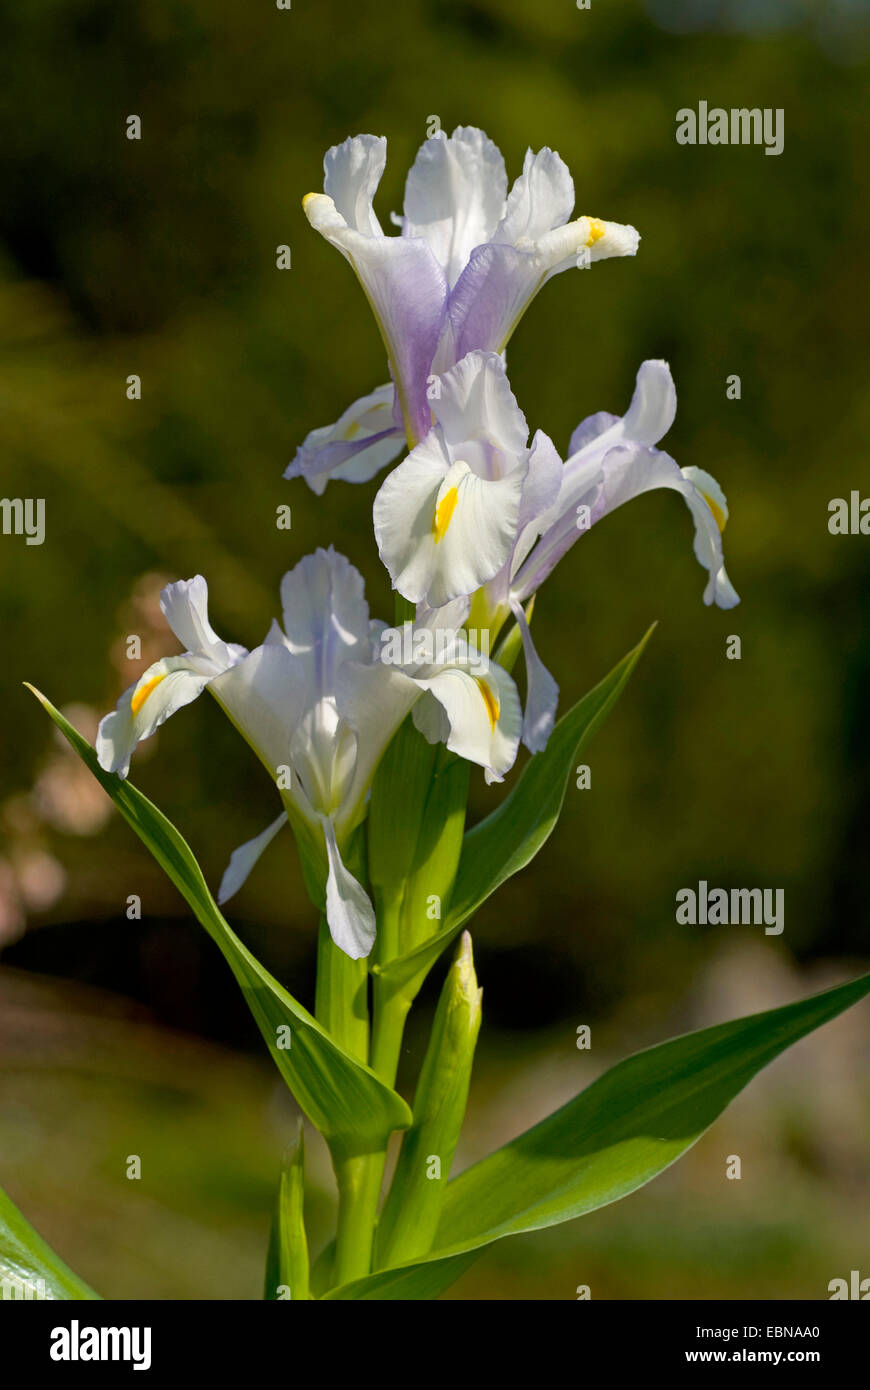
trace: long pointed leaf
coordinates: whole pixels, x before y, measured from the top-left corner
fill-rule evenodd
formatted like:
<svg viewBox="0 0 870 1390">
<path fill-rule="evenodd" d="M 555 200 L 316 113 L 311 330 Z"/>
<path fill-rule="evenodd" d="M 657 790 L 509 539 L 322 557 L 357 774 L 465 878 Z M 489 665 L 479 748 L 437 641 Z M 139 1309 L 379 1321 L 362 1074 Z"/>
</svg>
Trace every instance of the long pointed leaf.
<svg viewBox="0 0 870 1390">
<path fill-rule="evenodd" d="M 432 1252 L 423 1260 L 380 1272 L 329 1292 L 329 1299 L 413 1299 L 441 1292 L 467 1267 L 462 1259 L 498 1239 L 564 1222 L 618 1200 L 646 1184 L 690 1148 L 748 1082 L 782 1051 L 870 993 L 869 974 L 796 1003 L 678 1037 L 639 1053 L 614 1066 L 567 1105 L 451 1181 Z M 433 1267 L 442 1265 L 442 1278 Z"/>
<path fill-rule="evenodd" d="M 0 1299 L 98 1300 L 100 1296 L 71 1271 L 38 1234 L 6 1194 L 0 1190 Z"/>
<path fill-rule="evenodd" d="M 247 949 L 226 922 L 208 888 L 197 860 L 179 832 L 155 805 L 127 781 L 102 769 L 91 746 L 41 693 L 29 686 L 63 734 L 186 900 L 194 914 L 218 946 L 234 974 L 278 1068 L 303 1111 L 326 1138 L 334 1154 L 364 1153 L 379 1148 L 393 1130 L 406 1128 L 413 1120 L 408 1105 L 367 1067 L 350 1057 Z"/>
</svg>

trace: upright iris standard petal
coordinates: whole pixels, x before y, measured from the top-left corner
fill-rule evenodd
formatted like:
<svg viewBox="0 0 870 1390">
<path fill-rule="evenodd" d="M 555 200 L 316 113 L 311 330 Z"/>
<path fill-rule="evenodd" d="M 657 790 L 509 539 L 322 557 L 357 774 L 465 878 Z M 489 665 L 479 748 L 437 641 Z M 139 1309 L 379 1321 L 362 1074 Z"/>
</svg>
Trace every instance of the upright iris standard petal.
<svg viewBox="0 0 870 1390">
<path fill-rule="evenodd" d="M 455 284 L 475 247 L 491 239 L 502 217 L 507 190 L 507 177 L 503 158 L 498 148 L 481 130 L 471 127 L 457 127 L 449 138 L 441 132 L 425 141 L 418 153 L 407 180 L 404 204 L 403 236 L 424 239 L 445 272 L 448 284 Z"/>
<path fill-rule="evenodd" d="M 518 246 L 526 246 L 537 242 L 550 231 L 569 222 L 574 205 L 575 194 L 573 181 L 567 167 L 558 154 L 546 147 L 536 153 L 527 149 L 522 173 L 515 182 L 508 197 L 503 215 L 492 238 L 496 242 Z"/>
<path fill-rule="evenodd" d="M 436 608 L 476 590 L 497 574 L 510 556 L 515 543 L 523 486 L 528 469 L 527 425 L 508 384 L 502 360 L 495 354 L 473 353 L 439 379 L 440 393 L 432 402 L 437 423 L 419 446 L 388 477 L 376 497 L 374 508 L 375 533 L 380 554 L 396 589 L 410 600 Z"/>
<path fill-rule="evenodd" d="M 204 576 L 196 575 L 190 580 L 171 583 L 161 593 L 161 609 L 172 631 L 189 653 L 213 662 L 216 668 L 224 669 L 245 653 L 245 648 L 223 642 L 213 630 L 208 615 L 208 589 Z"/>
<path fill-rule="evenodd" d="M 569 468 L 573 459 L 593 443 L 599 451 L 625 441 L 655 446 L 667 433 L 675 419 L 677 404 L 674 383 L 667 361 L 651 359 L 642 363 L 637 373 L 635 389 L 629 407 L 624 416 L 618 417 L 602 412 L 588 418 L 579 425 L 572 435 L 569 446 Z"/>
<path fill-rule="evenodd" d="M 393 419 L 395 388 L 390 384 L 378 388 L 352 404 L 334 425 L 317 428 L 308 434 L 284 474 L 285 478 L 303 477 L 312 490 L 320 496 L 331 478 L 354 482 L 368 481 L 398 456 L 405 444 L 404 434 L 395 424 Z"/>
<path fill-rule="evenodd" d="M 208 594 L 205 578 L 198 576 L 166 586 L 161 597 L 161 607 L 174 633 L 190 649 L 181 655 L 162 659 L 152 664 L 120 698 L 115 710 L 101 720 L 97 735 L 96 748 L 101 767 L 127 777 L 132 754 L 138 743 L 147 738 L 177 710 L 190 703 L 214 680 L 246 655 L 245 648 L 223 642 L 212 629 L 207 612 Z"/>
</svg>

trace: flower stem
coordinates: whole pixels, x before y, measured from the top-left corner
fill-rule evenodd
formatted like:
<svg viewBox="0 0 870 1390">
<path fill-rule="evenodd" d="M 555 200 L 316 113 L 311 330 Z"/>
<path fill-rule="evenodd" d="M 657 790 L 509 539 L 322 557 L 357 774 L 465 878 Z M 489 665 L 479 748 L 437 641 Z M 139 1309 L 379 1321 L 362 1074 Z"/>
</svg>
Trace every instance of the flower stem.
<svg viewBox="0 0 870 1390">
<path fill-rule="evenodd" d="M 412 1001 L 400 992 L 391 990 L 380 977 L 375 975 L 373 989 L 373 1020 L 371 1054 L 371 1067 L 390 1088 L 395 1085 L 405 1024 Z"/>
<path fill-rule="evenodd" d="M 337 1285 L 366 1276 L 371 1270 L 376 1217 L 385 1161 L 385 1150 L 371 1153 L 347 1157 L 335 1164 L 339 1193 L 339 1207 L 334 1276 Z"/>
<path fill-rule="evenodd" d="M 346 1052 L 364 1063 L 368 1062 L 369 1024 L 367 991 L 368 969 L 366 959 L 353 960 L 332 941 L 326 920 L 323 916 L 319 926 L 315 1007 L 316 1018 Z"/>
</svg>

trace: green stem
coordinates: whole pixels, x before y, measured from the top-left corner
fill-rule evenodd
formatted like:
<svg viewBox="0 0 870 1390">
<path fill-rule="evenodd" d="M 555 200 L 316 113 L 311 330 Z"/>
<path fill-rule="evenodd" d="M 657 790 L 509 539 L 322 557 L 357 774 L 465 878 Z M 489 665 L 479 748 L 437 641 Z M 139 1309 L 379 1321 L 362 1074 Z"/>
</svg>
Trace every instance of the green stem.
<svg viewBox="0 0 870 1390">
<path fill-rule="evenodd" d="M 351 1157 L 335 1164 L 339 1190 L 339 1214 L 334 1278 L 338 1284 L 362 1277 L 371 1271 L 379 1201 L 386 1160 L 386 1146 L 376 1151 Z M 411 1001 L 400 993 L 391 991 L 375 976 L 373 995 L 374 1013 L 370 1066 L 389 1087 L 394 1086 L 405 1022 Z"/>
<path fill-rule="evenodd" d="M 385 1160 L 385 1151 L 344 1156 L 332 1154 L 339 1192 L 339 1203 L 334 1272 L 334 1282 L 341 1283 L 365 1276 L 371 1269 L 374 1233 Z M 365 959 L 353 960 L 332 942 L 326 920 L 322 917 L 319 930 L 315 1013 L 318 1020 L 343 1049 L 367 1065 L 369 1048 L 368 963 Z"/>
<path fill-rule="evenodd" d="M 368 968 L 366 959 L 353 960 L 332 941 L 324 916 L 320 922 L 318 941 L 317 974 L 315 997 L 315 1017 L 341 1047 L 351 1055 L 364 1063 L 368 1062 L 369 1029 L 368 1000 Z"/>
<path fill-rule="evenodd" d="M 334 1274 L 335 1284 L 342 1284 L 367 1275 L 371 1272 L 375 1225 L 386 1156 L 384 1151 L 352 1156 L 335 1163 L 339 1194 L 339 1207 Z"/>
<path fill-rule="evenodd" d="M 395 1084 L 405 1023 L 411 1006 L 411 1000 L 401 993 L 391 991 L 380 977 L 375 976 L 373 990 L 374 1013 L 372 1034 L 371 1067 L 385 1083 L 392 1088 Z"/>
</svg>

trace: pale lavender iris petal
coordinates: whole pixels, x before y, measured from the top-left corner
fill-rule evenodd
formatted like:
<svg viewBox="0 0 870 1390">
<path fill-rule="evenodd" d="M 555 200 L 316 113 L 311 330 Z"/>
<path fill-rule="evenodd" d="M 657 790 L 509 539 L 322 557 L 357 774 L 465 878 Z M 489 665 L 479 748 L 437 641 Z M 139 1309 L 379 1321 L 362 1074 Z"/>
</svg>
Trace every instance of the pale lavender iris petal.
<svg viewBox="0 0 870 1390">
<path fill-rule="evenodd" d="M 529 458 L 528 471 L 521 501 L 517 532 L 521 540 L 525 528 L 531 525 L 552 507 L 559 494 L 563 471 L 562 461 L 550 437 L 539 429 L 533 438 Z"/>
<path fill-rule="evenodd" d="M 597 455 L 583 463 L 575 460 L 572 472 L 566 464 L 558 498 L 548 514 L 541 518 L 540 537 L 517 569 L 511 588 L 513 595 L 523 602 L 536 591 L 575 542 L 604 513 L 604 498 L 602 460 Z"/>
<path fill-rule="evenodd" d="M 605 411 L 601 411 L 585 418 L 576 428 L 572 434 L 569 443 L 568 455 L 569 459 L 592 444 L 609 430 L 620 423 L 620 417 Z"/>
<path fill-rule="evenodd" d="M 533 294 L 541 277 L 535 270 L 532 256 L 509 245 L 492 243 L 475 248 L 465 269 L 450 294 L 447 313 L 456 359 L 475 349 L 502 351 L 516 322 Z"/>
<path fill-rule="evenodd" d="M 284 474 L 285 478 L 303 477 L 315 493 L 322 494 L 331 477 L 353 482 L 367 481 L 398 456 L 403 447 L 404 431 L 395 425 L 393 412 L 395 392 L 392 384 L 380 387 L 352 404 L 333 425 L 317 428 L 308 434 Z"/>
<path fill-rule="evenodd" d="M 336 479 L 359 483 L 368 481 L 395 459 L 405 446 L 405 436 L 392 426 L 368 437 L 360 437 L 352 441 L 320 440 L 317 436 L 330 433 L 330 427 L 310 432 L 283 475 L 287 480 L 302 476 L 315 493 L 322 494 L 329 479 Z"/>
<path fill-rule="evenodd" d="M 393 436 L 402 434 L 401 427 L 397 430 L 394 418 L 395 389 L 392 383 L 387 383 L 359 398 L 348 407 L 334 424 L 317 428 L 309 432 L 284 474 L 285 478 L 304 477 L 315 492 L 322 493 L 331 475 L 353 481 L 365 481 L 393 458 L 400 449 L 400 444 L 391 445 L 389 441 Z"/>
<path fill-rule="evenodd" d="M 396 389 L 401 402 L 404 425 L 412 439 L 419 439 L 428 431 L 431 421 L 427 397 L 427 382 L 446 317 L 447 285 L 444 273 L 425 240 L 370 233 L 349 225 L 330 195 L 311 194 L 303 201 L 310 224 L 342 252 L 356 272 L 371 304 L 386 348 Z M 363 216 L 365 199 L 356 198 L 353 214 L 358 220 Z"/>
<path fill-rule="evenodd" d="M 553 676 L 544 665 L 537 653 L 523 608 L 516 599 L 512 599 L 510 605 L 519 626 L 522 640 L 527 679 L 526 704 L 523 725 L 522 741 L 532 754 L 543 751 L 553 729 L 558 702 L 559 687 Z"/>
<path fill-rule="evenodd" d="M 406 427 L 412 439 L 420 440 L 431 428 L 431 414 L 427 391 L 428 377 L 445 321 L 447 290 L 443 272 L 424 241 L 397 237 L 362 239 L 354 249 L 354 264 L 374 307 L 388 350 Z"/>
<path fill-rule="evenodd" d="M 667 453 L 646 445 L 628 444 L 609 448 L 600 466 L 602 480 L 586 489 L 585 502 L 591 511 L 580 528 L 577 524 L 577 505 L 584 505 L 584 497 L 575 506 L 576 494 L 544 533 L 518 572 L 513 587 L 513 595 L 521 601 L 533 593 L 559 560 L 588 527 L 633 498 L 652 490 L 665 487 L 682 495 L 695 521 L 694 551 L 697 559 L 708 570 L 709 578 L 703 600 L 727 609 L 740 602 L 724 569 L 721 538 L 712 509 L 702 493 Z M 599 466 L 592 458 L 589 469 Z"/>
<path fill-rule="evenodd" d="M 593 448 L 602 449 L 621 443 L 658 444 L 671 427 L 676 413 L 676 392 L 668 362 L 650 358 L 642 363 L 637 373 L 635 387 L 629 407 L 621 418 L 602 411 L 588 418 L 578 426 L 571 438 L 569 449 L 569 465 L 576 454 Z"/>
</svg>

